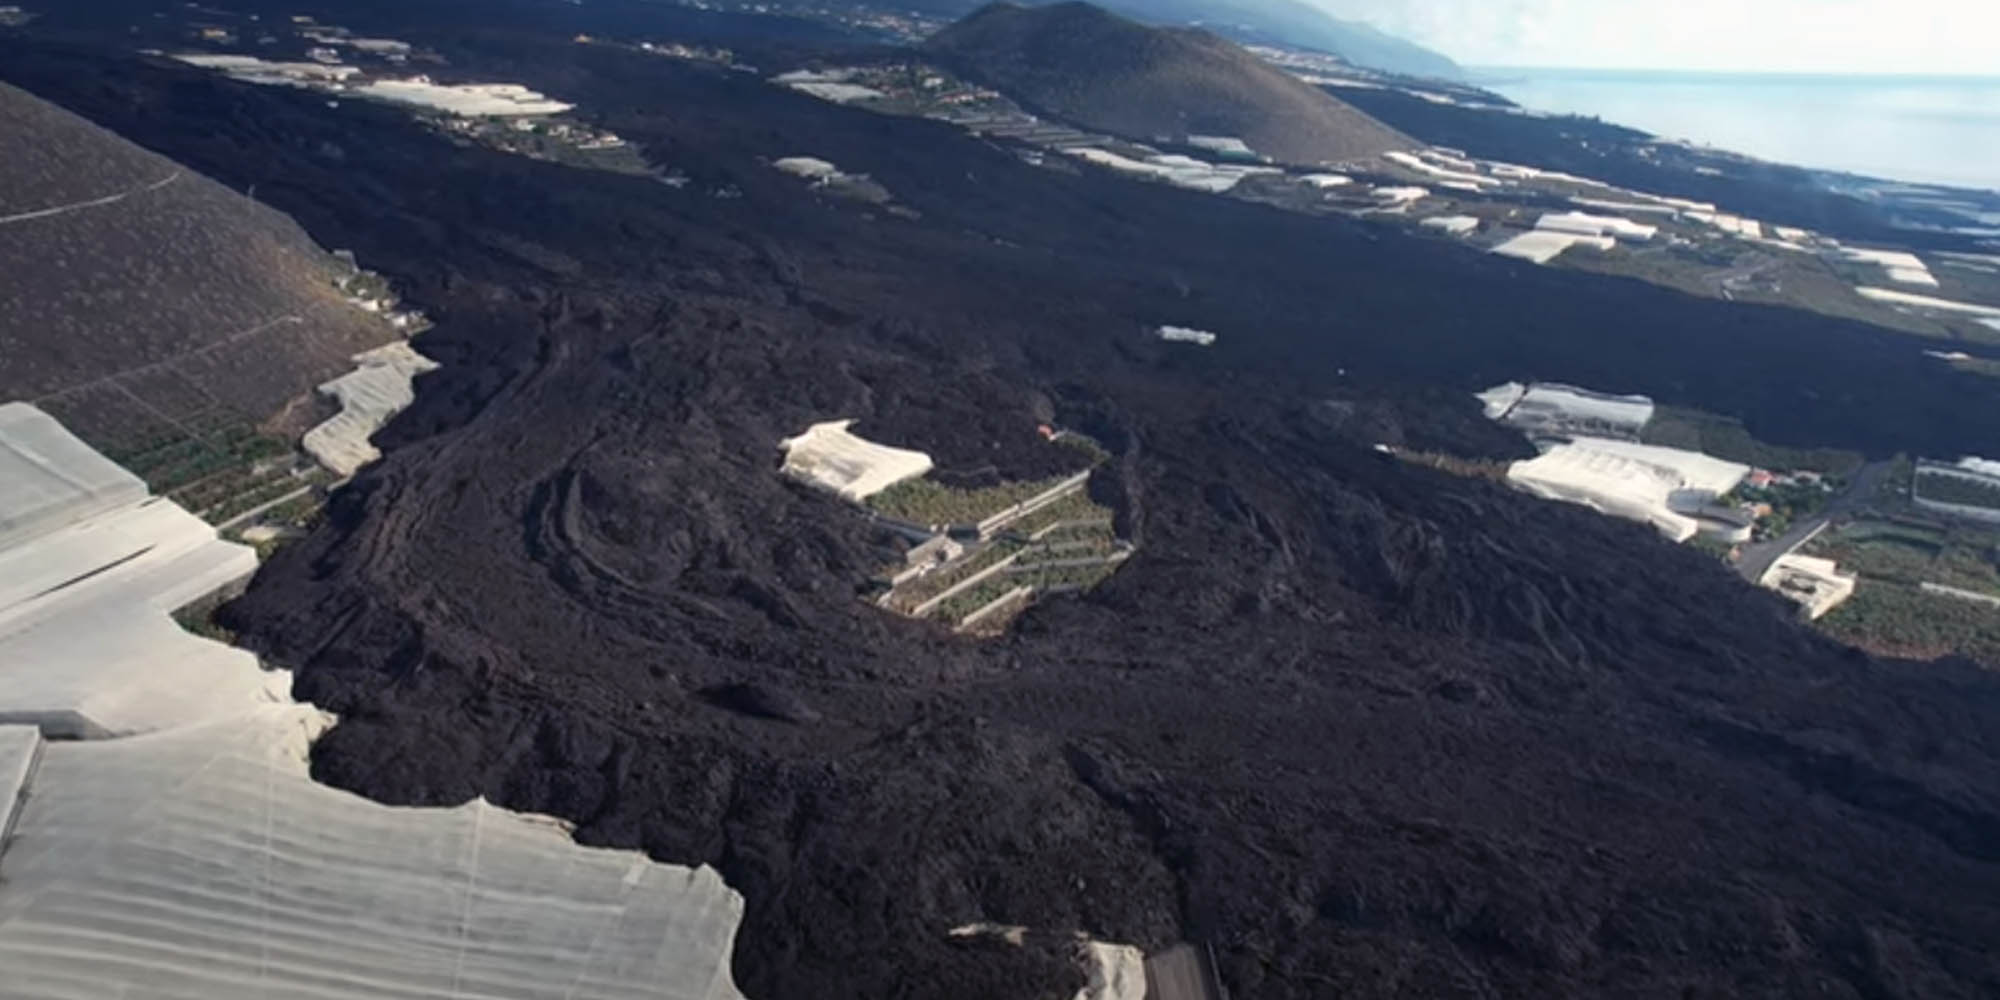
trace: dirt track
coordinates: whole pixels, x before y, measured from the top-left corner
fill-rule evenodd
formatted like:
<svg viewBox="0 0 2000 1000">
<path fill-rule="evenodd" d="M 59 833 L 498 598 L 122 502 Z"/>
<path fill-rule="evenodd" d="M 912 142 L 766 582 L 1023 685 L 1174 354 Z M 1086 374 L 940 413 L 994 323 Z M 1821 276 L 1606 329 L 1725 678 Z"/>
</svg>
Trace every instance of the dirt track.
<svg viewBox="0 0 2000 1000">
<path fill-rule="evenodd" d="M 387 117 L 324 116 L 311 99 L 8 51 L 0 66 L 289 209 L 318 237 L 382 262 L 441 323 L 423 342 L 445 364 L 383 438 L 390 456 L 338 496 L 325 527 L 269 564 L 229 619 L 343 722 L 315 747 L 315 775 L 388 802 L 494 801 L 575 819 L 583 839 L 718 865 L 749 900 L 735 975 L 752 998 L 1057 997 L 1074 989 L 1056 952 L 961 949 L 944 931 L 981 919 L 1143 944 L 1211 940 L 1235 996 L 1990 996 L 2000 991 L 2000 682 L 1965 665 L 1875 662 L 1795 627 L 1784 602 L 1638 527 L 1378 458 L 1373 442 L 1490 456 L 1521 446 L 1480 418 L 1466 391 L 1508 377 L 1562 379 L 1732 413 L 1778 441 L 1946 450 L 1999 432 L 1991 384 L 1927 364 L 1908 340 L 1818 318 L 1684 298 L 1640 284 L 1544 271 L 1358 227 L 1098 177 L 1044 174 L 934 123 L 879 119 L 684 66 L 518 43 L 526 82 L 606 110 L 612 126 L 695 179 L 687 192 L 445 147 Z M 1034 608 L 1010 638 L 978 644 L 864 606 L 853 589 L 887 549 L 854 518 L 776 477 L 774 441 L 828 415 L 861 415 L 872 435 L 937 452 L 942 465 L 1031 471 L 1050 411 L 1117 453 L 1094 484 L 1142 550 L 1099 592 Z M 873 177 L 924 217 L 911 223 L 817 196 L 759 161 L 814 154 Z M 1177 320 L 1224 334 L 1211 350 L 1159 344 L 1144 327 Z M 1810 343 L 1797 387 L 1764 385 L 1756 365 Z"/>
</svg>

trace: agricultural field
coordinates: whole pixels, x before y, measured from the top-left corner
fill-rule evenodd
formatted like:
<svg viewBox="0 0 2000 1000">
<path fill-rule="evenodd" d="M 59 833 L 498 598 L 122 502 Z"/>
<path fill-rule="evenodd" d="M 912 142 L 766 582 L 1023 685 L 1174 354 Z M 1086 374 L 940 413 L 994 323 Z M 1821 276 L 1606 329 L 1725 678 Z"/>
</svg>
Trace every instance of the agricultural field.
<svg viewBox="0 0 2000 1000">
<path fill-rule="evenodd" d="M 1112 510 L 1093 501 L 1086 490 L 1079 487 L 1003 528 L 991 541 L 973 546 L 959 558 L 892 589 L 883 605 L 902 614 L 914 614 L 923 607 L 923 616 L 951 624 L 955 628 L 984 635 L 997 634 L 1042 594 L 1088 589 L 1112 573 L 1130 550 L 1115 534 Z M 1025 599 L 1017 598 L 970 623 L 969 619 L 1022 588 L 1029 588 Z M 968 587 L 965 583 L 1005 563 L 1002 568 Z M 1010 499 L 993 508 L 996 512 L 1020 501 Z M 949 592 L 950 596 L 927 608 L 923 605 Z M 1048 488 L 1039 484 L 1029 497 Z"/>
<path fill-rule="evenodd" d="M 1806 554 L 1834 559 L 1842 569 L 1862 577 L 1855 596 L 1821 620 L 1820 626 L 1832 635 L 1865 649 L 1896 655 L 1933 657 L 1956 651 L 2000 668 L 2000 610 L 1965 599 L 1924 592 L 1921 585 L 1928 583 L 2000 598 L 2000 530 L 1984 530 L 1952 522 L 1911 517 L 1880 517 L 1854 521 L 1825 533 L 1805 547 Z"/>
<path fill-rule="evenodd" d="M 978 522 L 1055 487 L 1064 477 L 1052 477 L 1048 479 L 1006 483 L 985 488 L 964 489 L 948 486 L 928 478 L 907 480 L 868 498 L 868 506 L 888 516 L 918 524 L 968 524 Z"/>
<path fill-rule="evenodd" d="M 1988 508 L 2000 514 L 2000 482 L 1958 474 L 1935 472 L 1919 469 L 1915 475 L 1914 495 L 1919 499 L 1942 503 Z"/>
<path fill-rule="evenodd" d="M 1838 639 L 1877 654 L 1929 659 L 1951 654 L 1964 655 L 1992 669 L 2000 669 L 2000 609 L 1961 599 L 1924 592 L 1916 586 L 1884 580 L 1864 579 L 1853 597 L 1820 620 L 1819 626 Z"/>
</svg>

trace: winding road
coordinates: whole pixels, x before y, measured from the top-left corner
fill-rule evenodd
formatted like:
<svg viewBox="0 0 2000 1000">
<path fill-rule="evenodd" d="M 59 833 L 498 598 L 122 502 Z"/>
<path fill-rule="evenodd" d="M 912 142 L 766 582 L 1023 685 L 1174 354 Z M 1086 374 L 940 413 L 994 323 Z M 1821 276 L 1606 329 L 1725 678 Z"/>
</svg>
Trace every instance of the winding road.
<svg viewBox="0 0 2000 1000">
<path fill-rule="evenodd" d="M 1865 464 L 1818 514 L 1795 525 L 1778 537 L 1745 546 L 1736 564 L 1738 570 L 1751 584 L 1757 584 L 1775 561 L 1800 546 L 1836 518 L 1865 505 L 1875 497 L 1891 466 L 1890 461 L 1882 460 Z"/>
</svg>

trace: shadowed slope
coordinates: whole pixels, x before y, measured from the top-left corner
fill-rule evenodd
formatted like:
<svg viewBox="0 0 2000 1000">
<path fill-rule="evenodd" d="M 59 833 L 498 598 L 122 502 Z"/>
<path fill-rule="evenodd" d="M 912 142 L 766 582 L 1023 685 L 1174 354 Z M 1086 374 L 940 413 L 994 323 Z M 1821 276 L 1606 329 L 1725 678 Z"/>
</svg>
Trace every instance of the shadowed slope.
<svg viewBox="0 0 2000 1000">
<path fill-rule="evenodd" d="M 1146 141 L 1162 138 L 1180 142 L 1190 135 L 1239 137 L 1256 152 L 1283 162 L 1312 163 L 1356 158 L 1415 145 L 1409 139 L 1316 88 L 1262 62 L 1239 47 L 1203 30 L 1150 28 L 1081 2 L 1041 7 L 991 4 L 935 35 L 926 44 L 927 50 L 964 72 L 1036 108 L 1083 125 Z"/>
</svg>

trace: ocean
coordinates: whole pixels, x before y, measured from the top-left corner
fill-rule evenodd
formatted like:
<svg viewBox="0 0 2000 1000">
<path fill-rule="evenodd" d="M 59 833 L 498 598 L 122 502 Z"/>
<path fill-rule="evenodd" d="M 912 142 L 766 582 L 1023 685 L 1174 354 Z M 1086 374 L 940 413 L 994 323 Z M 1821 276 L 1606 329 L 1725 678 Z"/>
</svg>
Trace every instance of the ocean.
<svg viewBox="0 0 2000 1000">
<path fill-rule="evenodd" d="M 1685 139 L 1778 162 L 1851 172 L 1884 179 L 2000 190 L 2000 77 L 1841 76 L 1556 69 L 1495 68 L 1479 71 L 1474 82 L 1532 110 L 1590 115 L 1669 138 Z"/>
</svg>

